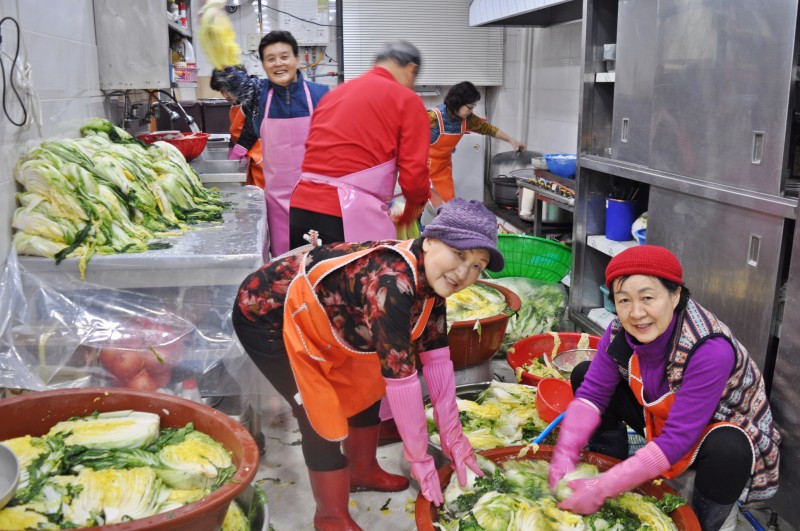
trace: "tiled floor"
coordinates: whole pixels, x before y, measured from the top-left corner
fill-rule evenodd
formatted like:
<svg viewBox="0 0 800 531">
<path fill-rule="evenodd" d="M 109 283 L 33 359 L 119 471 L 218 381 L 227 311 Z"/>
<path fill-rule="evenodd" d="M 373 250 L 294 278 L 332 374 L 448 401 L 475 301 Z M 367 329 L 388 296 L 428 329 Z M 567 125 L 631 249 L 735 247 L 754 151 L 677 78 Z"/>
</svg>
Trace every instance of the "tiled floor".
<svg viewBox="0 0 800 531">
<path fill-rule="evenodd" d="M 269 501 L 270 523 L 275 531 L 313 530 L 312 522 L 315 505 L 311 492 L 307 472 L 300 447 L 297 426 L 288 406 L 266 381 L 262 379 L 263 391 L 261 401 L 263 431 L 266 437 L 266 451 L 257 475 L 257 482 L 266 493 Z M 375 530 L 410 531 L 416 529 L 413 506 L 418 491 L 413 485 L 404 492 L 390 493 L 364 492 L 351 494 L 350 511 L 354 520 L 365 530 Z M 402 448 L 400 443 L 379 447 L 378 454 L 379 462 L 387 471 L 409 475 L 409 466 L 402 456 Z M 492 368 L 495 374 L 510 381 L 510 371 L 504 361 L 500 360 Z M 753 527 L 740 514 L 736 531 L 752 531 Z M 762 512 L 754 512 L 757 518 L 765 529 L 768 515 Z M 792 531 L 791 527 L 784 523 L 778 528 L 782 531 Z"/>
</svg>

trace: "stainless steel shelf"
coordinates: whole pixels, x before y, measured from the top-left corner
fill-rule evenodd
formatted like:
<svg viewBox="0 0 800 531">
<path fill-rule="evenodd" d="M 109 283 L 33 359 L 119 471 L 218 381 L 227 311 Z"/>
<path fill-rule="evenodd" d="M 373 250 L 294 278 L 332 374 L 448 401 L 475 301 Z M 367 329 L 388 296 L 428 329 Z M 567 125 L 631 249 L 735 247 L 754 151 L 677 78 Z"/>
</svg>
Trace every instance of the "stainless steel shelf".
<svg viewBox="0 0 800 531">
<path fill-rule="evenodd" d="M 580 169 L 588 169 L 648 184 L 669 190 L 716 201 L 790 219 L 795 219 L 798 205 L 798 198 L 775 196 L 684 176 L 680 176 L 638 165 L 595 155 L 582 154 L 579 158 Z"/>
<path fill-rule="evenodd" d="M 527 181 L 519 178 L 517 181 L 518 186 L 534 191 L 536 195 L 533 200 L 541 200 L 555 205 L 570 212 L 574 212 L 574 198 L 568 198 L 542 188 Z"/>
<path fill-rule="evenodd" d="M 584 331 L 595 335 L 602 336 L 605 331 L 605 328 L 601 328 L 601 325 L 589 318 L 588 314 L 574 312 L 570 312 L 570 318 L 578 327 Z"/>
<path fill-rule="evenodd" d="M 180 23 L 167 19 L 169 28 L 175 31 L 183 36 L 192 39 L 192 31 L 187 28 L 182 27 Z"/>
</svg>

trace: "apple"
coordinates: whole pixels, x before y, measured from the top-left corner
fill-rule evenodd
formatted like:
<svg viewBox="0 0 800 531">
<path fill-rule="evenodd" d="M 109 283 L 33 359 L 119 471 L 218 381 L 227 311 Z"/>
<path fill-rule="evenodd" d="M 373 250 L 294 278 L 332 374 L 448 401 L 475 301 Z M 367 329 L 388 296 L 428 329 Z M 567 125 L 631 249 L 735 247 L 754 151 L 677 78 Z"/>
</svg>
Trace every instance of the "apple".
<svg viewBox="0 0 800 531">
<path fill-rule="evenodd" d="M 132 378 L 144 368 L 144 360 L 139 351 L 127 348 L 104 347 L 100 350 L 99 359 L 104 368 L 113 375 L 120 379 L 125 380 Z"/>
</svg>

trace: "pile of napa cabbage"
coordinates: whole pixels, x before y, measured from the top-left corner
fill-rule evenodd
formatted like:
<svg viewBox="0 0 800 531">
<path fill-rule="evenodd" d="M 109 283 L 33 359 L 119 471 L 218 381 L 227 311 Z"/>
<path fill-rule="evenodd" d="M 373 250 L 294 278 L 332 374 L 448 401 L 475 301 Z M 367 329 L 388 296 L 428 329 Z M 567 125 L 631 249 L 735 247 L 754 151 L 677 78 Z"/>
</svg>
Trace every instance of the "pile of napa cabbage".
<svg viewBox="0 0 800 531">
<path fill-rule="evenodd" d="M 609 499 L 596 514 L 583 516 L 557 508 L 557 502 L 569 496 L 568 482 L 574 479 L 596 476 L 599 470 L 593 465 L 581 463 L 575 471 L 562 479 L 554 492 L 548 486 L 549 462 L 542 460 L 509 460 L 498 465 L 480 456 L 479 464 L 486 476 L 479 477 L 469 470 L 467 485 L 461 488 L 454 473 L 444 492 L 445 503 L 440 510 L 439 519 L 434 525 L 437 529 L 448 531 L 503 531 L 526 530 L 549 531 L 563 530 L 576 531 L 667 531 L 678 530 L 668 514 L 688 502 L 682 498 L 668 494 L 661 500 L 631 492 Z"/>
<path fill-rule="evenodd" d="M 225 206 L 218 193 L 205 188 L 194 170 L 175 146 L 159 141 L 147 146 L 110 122 L 98 118 L 88 121 L 81 129 L 82 138 L 43 142 L 20 159 L 14 170 L 15 178 L 25 190 L 17 195 L 19 206 L 13 215 L 14 245 L 19 254 L 54 258 L 58 264 L 66 258 L 79 257 L 79 268 L 83 279 L 88 262 L 94 254 L 137 253 L 169 245 L 151 241 L 158 237 L 181 234 L 190 224 L 221 220 Z"/>
<path fill-rule="evenodd" d="M 500 447 L 527 444 L 547 427 L 548 423 L 540 418 L 535 404 L 537 389 L 526 385 L 499 382 L 495 380 L 473 400 L 458 398 L 456 400 L 463 431 L 476 451 Z M 434 420 L 432 406 L 426 405 L 426 413 L 430 443 L 440 446 L 440 437 Z M 555 435 L 551 435 L 543 443 L 550 444 L 555 443 Z"/>
<path fill-rule="evenodd" d="M 2 441 L 18 458 L 21 473 L 18 489 L 13 499 L 0 513 L 0 530 L 42 529 L 70 529 L 110 524 L 139 519 L 174 509 L 201 499 L 230 480 L 236 471 L 230 452 L 214 439 L 194 429 L 191 423 L 182 428 L 160 428 L 160 416 L 152 413 L 124 410 L 65 420 L 54 425 L 46 435 L 40 437 L 24 436 Z M 239 518 L 236 525 L 227 529 L 247 530 L 246 519 Z M 235 520 L 238 515 L 228 516 Z"/>
</svg>

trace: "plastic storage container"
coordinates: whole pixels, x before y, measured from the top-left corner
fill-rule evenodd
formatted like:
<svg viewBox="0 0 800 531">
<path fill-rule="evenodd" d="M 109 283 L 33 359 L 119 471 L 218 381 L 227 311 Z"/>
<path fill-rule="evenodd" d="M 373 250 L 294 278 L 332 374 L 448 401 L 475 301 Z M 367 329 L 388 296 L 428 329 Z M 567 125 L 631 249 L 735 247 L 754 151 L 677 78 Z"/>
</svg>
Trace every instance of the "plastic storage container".
<svg viewBox="0 0 800 531">
<path fill-rule="evenodd" d="M 616 315 L 615 303 L 611 300 L 610 293 L 607 287 L 603 285 L 600 285 L 599 288 L 602 294 L 603 300 L 603 305 L 606 310 Z"/>
<path fill-rule="evenodd" d="M 227 100 L 221 99 L 215 99 L 211 100 L 202 100 L 202 111 L 204 126 L 203 131 L 214 134 L 230 134 L 230 118 L 229 116 L 231 105 Z"/>
</svg>

